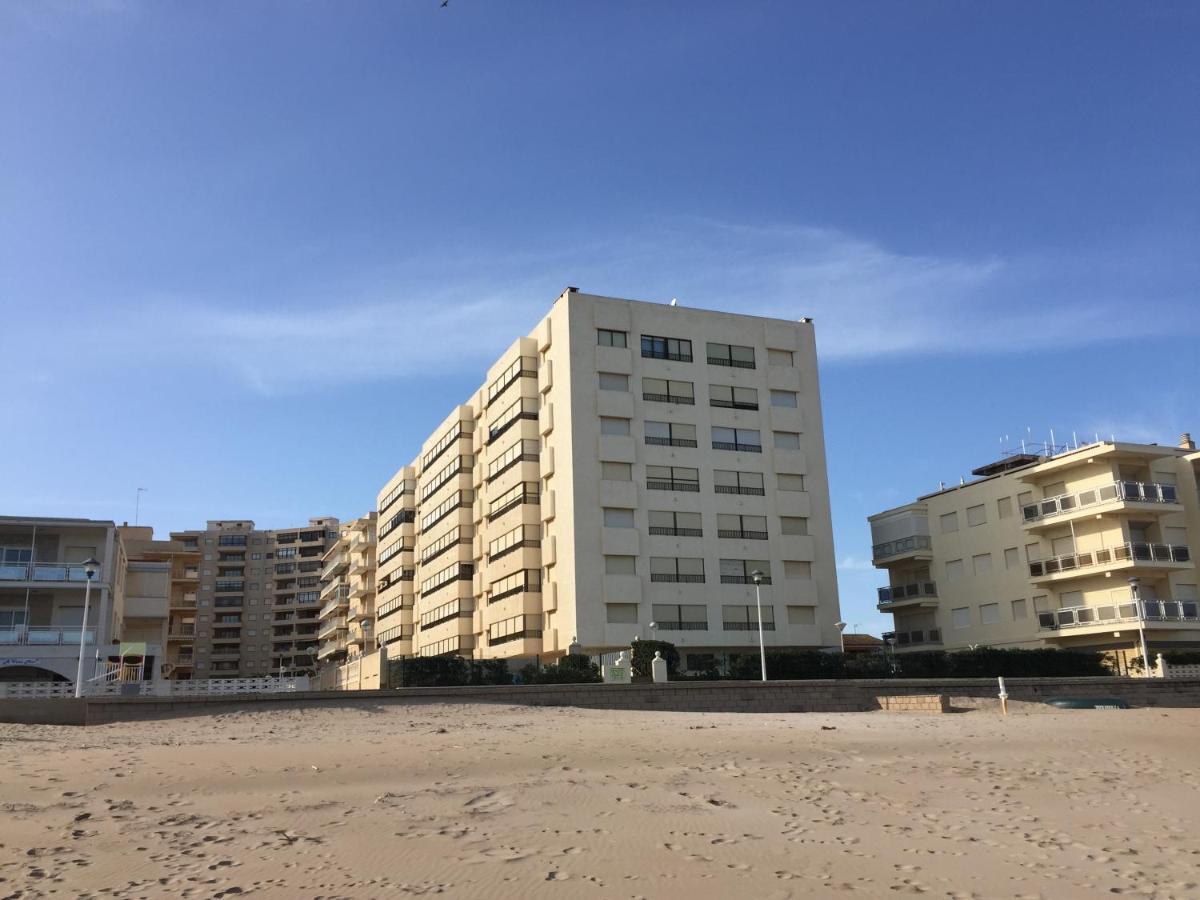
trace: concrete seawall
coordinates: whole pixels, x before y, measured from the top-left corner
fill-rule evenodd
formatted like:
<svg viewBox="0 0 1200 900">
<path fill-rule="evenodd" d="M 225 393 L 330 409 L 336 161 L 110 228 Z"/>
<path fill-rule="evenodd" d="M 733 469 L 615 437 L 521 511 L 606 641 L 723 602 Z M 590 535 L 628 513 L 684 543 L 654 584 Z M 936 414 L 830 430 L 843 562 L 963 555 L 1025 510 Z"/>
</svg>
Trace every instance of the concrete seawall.
<svg viewBox="0 0 1200 900">
<path fill-rule="evenodd" d="M 109 697 L 68 700 L 0 699 L 0 722 L 69 725 L 92 725 L 210 714 L 232 710 L 299 709 L 318 707 L 373 707 L 436 703 L 565 706 L 584 708 L 704 712 L 764 713 L 869 711 L 898 706 L 880 700 L 889 697 L 946 696 L 950 710 L 997 707 L 997 685 L 995 679 L 908 679 L 900 680 L 821 680 L 758 682 L 674 682 L 666 684 L 604 685 L 549 685 L 413 688 L 393 690 L 307 692 L 167 698 L 145 697 L 129 698 Z M 1097 678 L 1006 678 L 1011 705 L 1016 709 L 1039 710 L 1047 700 L 1059 697 L 1119 697 L 1135 707 L 1200 707 L 1200 679 L 1139 679 L 1103 677 Z"/>
</svg>

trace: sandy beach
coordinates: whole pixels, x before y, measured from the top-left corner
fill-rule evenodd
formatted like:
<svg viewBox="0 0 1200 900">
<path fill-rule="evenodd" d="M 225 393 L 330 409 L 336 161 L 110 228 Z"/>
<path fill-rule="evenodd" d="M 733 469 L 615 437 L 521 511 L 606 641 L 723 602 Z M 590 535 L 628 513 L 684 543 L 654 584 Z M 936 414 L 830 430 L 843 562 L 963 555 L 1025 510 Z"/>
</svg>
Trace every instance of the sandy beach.
<svg viewBox="0 0 1200 900">
<path fill-rule="evenodd" d="M 1001 717 L 987 712 L 927 716 L 875 713 L 831 715 L 731 715 L 443 705 L 242 712 L 90 729 L 0 725 L 6 764 L 0 779 L 0 897 L 370 898 L 384 896 L 666 898 L 893 896 L 1074 898 L 1108 895 L 1167 898 L 1200 897 L 1200 710 L 1089 711 Z"/>
</svg>

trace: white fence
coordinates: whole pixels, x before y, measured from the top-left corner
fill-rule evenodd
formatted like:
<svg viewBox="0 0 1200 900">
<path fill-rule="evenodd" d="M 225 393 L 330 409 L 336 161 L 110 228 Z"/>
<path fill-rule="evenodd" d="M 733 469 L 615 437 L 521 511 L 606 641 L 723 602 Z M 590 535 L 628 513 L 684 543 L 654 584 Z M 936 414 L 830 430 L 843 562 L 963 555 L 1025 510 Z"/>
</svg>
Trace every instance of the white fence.
<svg viewBox="0 0 1200 900">
<path fill-rule="evenodd" d="M 210 696 L 306 691 L 310 689 L 308 676 L 279 678 L 275 677 L 183 680 L 175 681 L 129 681 L 111 680 L 90 683 L 85 686 L 86 696 L 157 696 L 161 697 Z M 70 682 L 0 682 L 0 698 L 45 699 L 74 697 L 74 684 Z"/>
<path fill-rule="evenodd" d="M 1172 664 L 1166 661 L 1162 654 L 1157 654 L 1157 676 L 1161 678 L 1200 678 L 1200 665 L 1194 664 Z"/>
</svg>

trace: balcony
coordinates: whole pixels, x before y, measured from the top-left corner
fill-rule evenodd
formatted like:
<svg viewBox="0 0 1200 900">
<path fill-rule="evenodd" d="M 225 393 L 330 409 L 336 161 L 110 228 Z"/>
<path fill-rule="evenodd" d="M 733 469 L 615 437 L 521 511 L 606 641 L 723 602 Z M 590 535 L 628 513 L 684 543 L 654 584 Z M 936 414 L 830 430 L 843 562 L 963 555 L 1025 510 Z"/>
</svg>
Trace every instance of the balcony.
<svg viewBox="0 0 1200 900">
<path fill-rule="evenodd" d="M 662 526 L 650 526 L 648 530 L 650 535 L 661 536 L 696 537 L 703 537 L 703 530 L 699 528 L 676 527 Z"/>
<path fill-rule="evenodd" d="M 322 580 L 328 580 L 346 569 L 349 563 L 348 555 L 343 551 L 331 559 L 322 571 L 320 576 Z"/>
<path fill-rule="evenodd" d="M 1143 511 L 1143 505 L 1154 507 L 1180 507 L 1176 486 L 1149 482 L 1122 481 L 1103 485 L 1086 491 L 1058 495 L 1022 507 L 1023 524 L 1028 527 L 1055 524 L 1076 511 L 1097 512 L 1094 508 L 1103 506 L 1113 509 L 1123 509 L 1128 504 L 1140 504 L 1133 508 Z"/>
<path fill-rule="evenodd" d="M 882 637 L 886 643 L 891 643 L 894 639 L 894 646 L 901 647 L 920 645 L 942 645 L 940 629 L 932 628 L 931 629 L 884 633 Z"/>
<path fill-rule="evenodd" d="M 726 575 L 724 574 L 720 576 L 720 583 L 727 584 L 751 585 L 755 584 L 753 576 L 745 575 Z M 769 585 L 773 582 L 770 576 L 765 575 L 761 577 L 759 584 Z"/>
<path fill-rule="evenodd" d="M 705 583 L 705 576 L 702 574 L 653 573 L 650 577 L 651 582 L 674 583 Z"/>
<path fill-rule="evenodd" d="M 0 628 L 0 645 L 39 646 L 78 646 L 80 642 L 81 630 L 78 626 L 16 626 Z M 95 643 L 95 629 L 89 626 L 86 630 L 85 643 Z"/>
<path fill-rule="evenodd" d="M 880 611 L 887 611 L 904 606 L 923 607 L 937 607 L 937 595 L 936 582 L 927 581 L 878 588 L 878 607 Z"/>
<path fill-rule="evenodd" d="M 728 539 L 761 540 L 768 540 L 768 533 L 764 531 L 729 529 L 718 529 L 718 537 Z"/>
<path fill-rule="evenodd" d="M 0 564 L 0 582 L 39 582 L 70 583 L 84 585 L 88 580 L 83 566 L 61 563 L 18 563 L 18 564 Z M 99 581 L 99 574 L 94 580 Z"/>
<path fill-rule="evenodd" d="M 695 400 L 694 396 L 690 396 L 667 394 L 648 392 L 643 392 L 642 396 L 644 401 L 669 403 L 687 405 L 695 405 Z"/>
<path fill-rule="evenodd" d="M 656 631 L 703 631 L 708 629 L 707 621 L 667 621 L 659 620 L 654 623 Z"/>
<path fill-rule="evenodd" d="M 1173 545 L 1139 542 L 1127 542 L 1113 547 L 1064 555 L 1029 563 L 1030 578 L 1041 581 L 1058 580 L 1081 574 L 1090 574 L 1094 570 L 1105 567 L 1128 568 L 1152 567 L 1157 568 L 1190 564 L 1190 551 L 1186 545 Z"/>
<path fill-rule="evenodd" d="M 700 492 L 699 481 L 692 481 L 669 479 L 652 479 L 647 479 L 646 486 L 648 490 L 680 491 L 685 492 Z"/>
<path fill-rule="evenodd" d="M 713 441 L 712 448 L 716 450 L 720 450 L 741 452 L 762 453 L 762 446 L 759 444 L 749 444 L 737 442 Z"/>
<path fill-rule="evenodd" d="M 321 628 L 317 633 L 318 639 L 323 640 L 342 631 L 348 630 L 347 618 L 339 616 L 323 624 Z"/>
<path fill-rule="evenodd" d="M 1055 611 L 1039 613 L 1039 624 L 1042 630 L 1056 630 L 1060 631 L 1097 626 L 1106 631 L 1113 625 L 1144 622 L 1149 625 L 1174 623 L 1200 625 L 1200 600 L 1151 600 L 1135 601 L 1131 599 L 1123 603 L 1094 606 L 1078 606 L 1061 608 Z"/>
<path fill-rule="evenodd" d="M 914 535 L 894 540 L 876 544 L 872 547 L 872 559 L 875 564 L 887 559 L 898 557 L 914 557 L 930 559 L 932 555 L 931 538 L 927 535 Z"/>
<path fill-rule="evenodd" d="M 698 445 L 697 441 L 693 439 L 661 437 L 647 435 L 644 439 L 646 445 L 657 446 L 667 446 L 683 448 L 696 448 Z"/>
</svg>

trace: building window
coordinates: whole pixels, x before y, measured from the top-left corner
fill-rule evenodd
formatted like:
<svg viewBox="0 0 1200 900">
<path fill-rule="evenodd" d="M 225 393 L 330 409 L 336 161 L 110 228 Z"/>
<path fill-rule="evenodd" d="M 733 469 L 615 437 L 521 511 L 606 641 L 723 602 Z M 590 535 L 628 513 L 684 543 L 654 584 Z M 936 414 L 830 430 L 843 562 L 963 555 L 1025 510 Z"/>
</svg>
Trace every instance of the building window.
<svg viewBox="0 0 1200 900">
<path fill-rule="evenodd" d="M 966 514 L 968 527 L 974 527 L 982 525 L 986 523 L 986 512 L 984 504 L 982 504 L 966 508 Z"/>
<path fill-rule="evenodd" d="M 636 575 L 636 567 L 635 563 L 636 557 L 628 555 L 604 555 L 605 575 Z"/>
<path fill-rule="evenodd" d="M 782 491 L 801 492 L 805 492 L 805 476 L 801 474 L 786 474 L 780 473 L 776 475 L 777 486 L 777 490 Z"/>
<path fill-rule="evenodd" d="M 781 532 L 784 535 L 808 535 L 808 519 L 803 517 L 780 516 Z"/>
<path fill-rule="evenodd" d="M 722 605 L 722 626 L 724 631 L 758 631 L 759 615 L 757 605 Z M 773 607 L 769 605 L 763 605 L 761 609 L 762 625 L 763 631 L 775 631 L 774 611 Z"/>
<path fill-rule="evenodd" d="M 629 388 L 628 375 L 618 373 L 600 372 L 598 376 L 599 389 L 609 391 L 619 391 L 628 392 Z"/>
<path fill-rule="evenodd" d="M 815 608 L 810 606 L 789 605 L 787 608 L 788 620 L 788 625 L 815 625 Z"/>
<path fill-rule="evenodd" d="M 745 410 L 755 410 L 759 409 L 758 397 L 756 388 L 738 387 L 726 385 L 709 385 L 710 407 L 729 408 Z"/>
<path fill-rule="evenodd" d="M 630 419 L 626 418 L 608 417 L 600 417 L 600 430 L 602 435 L 609 435 L 626 436 L 630 435 Z"/>
<path fill-rule="evenodd" d="M 970 627 L 970 607 L 959 607 L 951 610 L 951 617 L 952 627 L 956 629 L 964 629 Z"/>
<path fill-rule="evenodd" d="M 764 540 L 768 538 L 766 517 L 737 514 L 717 514 L 718 538 Z"/>
<path fill-rule="evenodd" d="M 721 494 L 735 494 L 765 496 L 763 474 L 754 472 L 745 472 L 714 469 L 714 492 Z"/>
<path fill-rule="evenodd" d="M 642 378 L 643 400 L 654 402 L 663 402 L 690 405 L 695 405 L 693 382 L 653 378 Z"/>
<path fill-rule="evenodd" d="M 770 402 L 772 407 L 789 408 L 798 408 L 798 394 L 792 391 L 778 390 L 770 390 Z"/>
<path fill-rule="evenodd" d="M 794 352 L 789 350 L 770 349 L 767 350 L 768 356 L 768 364 L 772 366 L 781 366 L 792 367 L 794 364 Z"/>
<path fill-rule="evenodd" d="M 998 518 L 1003 519 L 1013 516 L 1012 497 L 1004 497 L 997 500 L 997 504 Z"/>
<path fill-rule="evenodd" d="M 1011 602 L 1011 611 L 1013 620 L 1021 620 L 1027 618 L 1027 607 L 1025 599 L 1018 599 Z"/>
<path fill-rule="evenodd" d="M 964 574 L 964 561 L 961 559 L 948 560 L 945 564 L 946 576 L 947 581 L 953 581 L 960 580 Z"/>
<path fill-rule="evenodd" d="M 651 582 L 682 583 L 705 583 L 703 558 L 688 558 L 650 557 Z"/>
<path fill-rule="evenodd" d="M 800 434 L 796 432 L 773 431 L 774 448 L 779 449 L 800 450 Z"/>
<path fill-rule="evenodd" d="M 682 536 L 699 537 L 703 535 L 701 514 L 692 512 L 681 512 L 650 510 L 649 515 L 649 534 L 665 536 Z"/>
<path fill-rule="evenodd" d="M 1004 549 L 1005 568 L 1010 569 L 1016 568 L 1020 566 L 1019 552 L 1018 548 L 1008 548 Z"/>
<path fill-rule="evenodd" d="M 602 346 L 623 348 L 627 348 L 627 332 L 601 328 L 597 330 L 598 345 Z"/>
<path fill-rule="evenodd" d="M 491 583 L 488 600 L 489 604 L 522 593 L 540 593 L 542 585 L 542 574 L 540 570 L 534 569 L 524 569 Z"/>
<path fill-rule="evenodd" d="M 634 528 L 634 510 L 626 508 L 603 508 L 603 523 L 605 527 L 620 528 Z"/>
<path fill-rule="evenodd" d="M 720 559 L 720 582 L 724 584 L 754 584 L 754 572 L 761 572 L 761 584 L 771 584 L 769 560 L 761 560 Z"/>
<path fill-rule="evenodd" d="M 713 343 L 709 342 L 707 346 L 707 360 L 709 364 L 751 369 L 755 368 L 755 356 L 753 347 Z"/>
<path fill-rule="evenodd" d="M 698 446 L 696 435 L 696 427 L 690 424 L 653 421 L 645 421 L 645 444 L 651 445 L 694 448 Z"/>
<path fill-rule="evenodd" d="M 977 576 L 985 574 L 992 570 L 992 558 L 990 553 L 974 555 L 972 558 L 974 574 Z"/>
<path fill-rule="evenodd" d="M 601 476 L 603 480 L 614 481 L 625 481 L 627 482 L 632 480 L 632 467 L 630 463 L 608 462 L 601 462 Z"/>
<path fill-rule="evenodd" d="M 638 605 L 634 603 L 607 603 L 606 608 L 606 624 L 638 624 Z"/>
<path fill-rule="evenodd" d="M 790 580 L 800 579 L 805 580 L 812 579 L 811 561 L 806 561 L 784 560 L 784 575 L 785 579 Z"/>
<path fill-rule="evenodd" d="M 712 449 L 762 453 L 760 430 L 755 429 L 732 428 L 713 426 L 712 431 Z"/>
<path fill-rule="evenodd" d="M 652 604 L 652 614 L 654 618 L 654 630 L 659 631 L 674 631 L 707 630 L 707 606 L 696 604 Z"/>
<path fill-rule="evenodd" d="M 996 624 L 1000 622 L 999 603 L 988 603 L 980 606 L 980 614 L 981 624 L 985 625 Z"/>
<path fill-rule="evenodd" d="M 695 468 L 672 466 L 651 466 L 646 466 L 647 490 L 663 490 L 695 492 L 699 492 L 699 470 Z"/>
<path fill-rule="evenodd" d="M 645 358 L 665 359 L 669 360 L 687 362 L 693 361 L 691 340 L 647 335 L 641 335 L 641 356 Z"/>
</svg>

